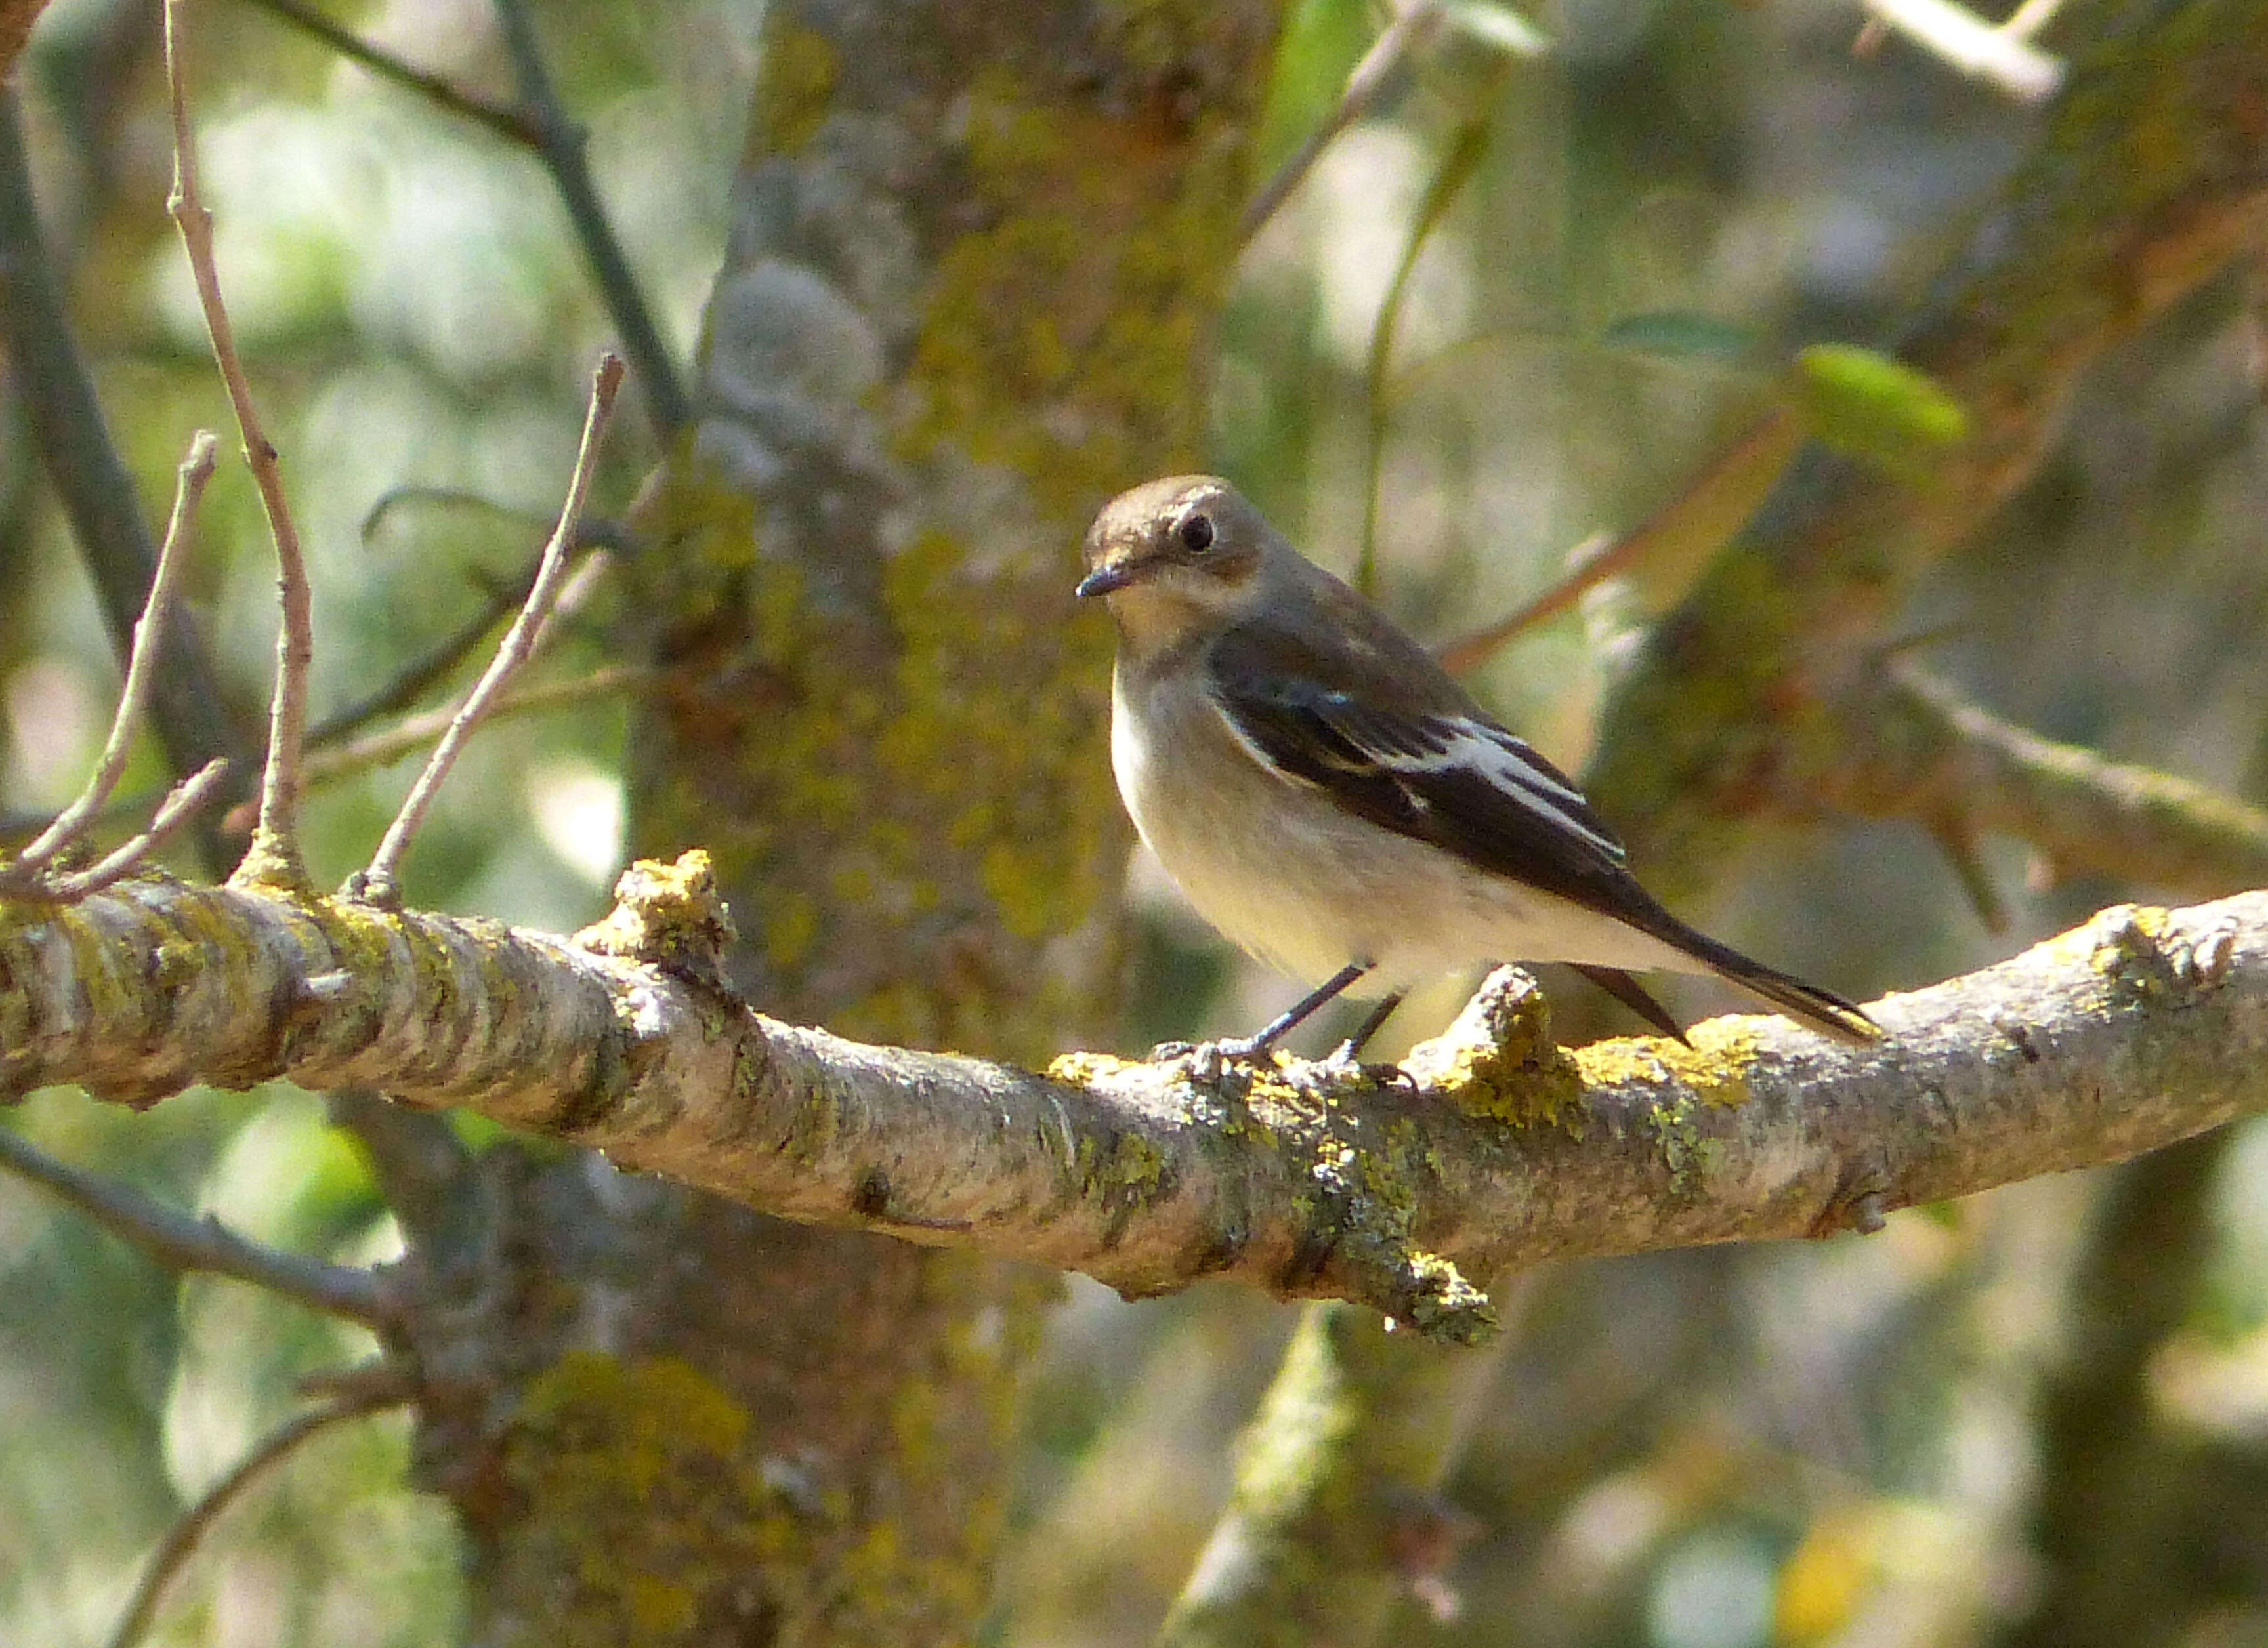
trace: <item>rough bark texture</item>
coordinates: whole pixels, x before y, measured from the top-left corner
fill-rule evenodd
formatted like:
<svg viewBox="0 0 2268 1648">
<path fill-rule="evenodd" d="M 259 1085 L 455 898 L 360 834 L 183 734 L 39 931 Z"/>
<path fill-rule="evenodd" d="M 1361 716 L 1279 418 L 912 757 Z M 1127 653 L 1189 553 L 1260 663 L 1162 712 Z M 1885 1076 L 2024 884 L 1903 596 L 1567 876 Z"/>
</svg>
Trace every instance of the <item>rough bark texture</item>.
<svg viewBox="0 0 2268 1648">
<path fill-rule="evenodd" d="M 417 1106 L 461 1106 L 778 1214 L 1082 1270 L 1134 1295 L 1230 1275 L 1283 1294 L 1355 1299 L 1443 1337 L 1476 1338 L 1488 1328 L 1487 1303 L 1466 1282 L 1550 1259 L 1867 1227 L 1889 1210 L 2132 1156 L 2268 1104 L 2268 893 L 2179 911 L 2120 907 L 2005 964 L 1875 1006 L 1891 1037 L 1877 1049 L 1843 1048 L 1776 1019 L 1722 1019 L 1695 1027 L 1691 1047 L 1648 1037 L 1557 1050 L 1532 985 L 1501 974 L 1446 1036 L 1414 1052 L 1399 1083 L 1292 1061 L 1222 1072 L 1070 1054 L 1045 1077 L 965 1057 L 872 1047 L 763 1019 L 703 982 L 698 868 L 634 901 L 589 939 L 614 955 L 496 926 L 235 890 L 144 883 L 53 913 L 0 906 L 0 1095 L 67 1080 L 122 1101 L 148 1101 L 195 1080 L 228 1086 L 284 1076 L 316 1089 L 378 1085 Z"/>
<path fill-rule="evenodd" d="M 1245 156 L 1270 72 L 1276 0 L 1215 6 L 801 2 L 773 5 L 725 264 L 707 310 L 691 426 L 642 500 L 628 642 L 676 685 L 640 717 L 631 758 L 632 838 L 642 851 L 711 846 L 749 941 L 728 963 L 733 979 L 772 1011 L 909 1042 L 1038 1057 L 1106 1018 L 1113 991 L 1108 915 L 1123 841 L 1101 740 L 1108 636 L 1068 600 L 1084 519 L 1112 490 L 1190 460 L 1203 422 L 1204 338 L 1233 263 L 1222 233 L 1246 190 Z M 741 1639 L 867 1644 L 962 1640 L 982 1608 L 1000 1519 L 1017 1378 L 1049 1284 L 1032 1273 L 857 1232 L 770 1224 L 686 1195 L 610 1215 L 607 1176 L 590 1167 L 506 1197 L 522 1247 L 604 1261 L 524 1285 L 589 1291 L 637 1326 L 610 1338 L 540 1331 L 554 1358 L 526 1388 L 537 1415 L 559 1379 L 571 1382 L 572 1424 L 514 1421 L 500 1441 L 505 1468 L 539 1473 L 526 1493 L 459 1496 L 483 1538 L 475 1610 L 486 1635 L 534 1641 L 653 1630 L 624 1600 L 652 1588 L 674 1629 Z M 665 1474 L 682 1509 L 641 1533 L 597 1490 L 647 1446 L 654 1416 L 684 1401 L 708 1417 L 709 1460 L 675 1460 Z"/>
<path fill-rule="evenodd" d="M 1160 1634 L 1160 1648 L 1353 1648 L 1378 1638 L 1400 1593 L 1446 1568 L 1461 1541 L 1460 1518 L 1437 1495 L 1462 1446 L 1467 1418 L 1498 1372 L 1497 1357 L 1452 1356 L 1402 1343 L 1375 1312 L 1335 1303 L 1309 1307 L 1241 1446 L 1232 1501 Z"/>
</svg>

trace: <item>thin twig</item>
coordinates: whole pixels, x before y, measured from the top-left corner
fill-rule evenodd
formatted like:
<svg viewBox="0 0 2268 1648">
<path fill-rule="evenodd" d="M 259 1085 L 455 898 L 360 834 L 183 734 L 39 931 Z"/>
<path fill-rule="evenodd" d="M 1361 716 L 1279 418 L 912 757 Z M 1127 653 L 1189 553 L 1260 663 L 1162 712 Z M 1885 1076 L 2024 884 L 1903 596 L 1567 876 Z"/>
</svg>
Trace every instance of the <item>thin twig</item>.
<svg viewBox="0 0 2268 1648">
<path fill-rule="evenodd" d="M 541 565 L 541 549 L 524 567 L 485 590 L 481 608 L 457 630 L 404 666 L 379 688 L 319 721 L 308 730 L 309 749 L 318 751 L 351 738 L 378 719 L 404 710 L 449 674 L 525 600 Z M 579 556 L 593 549 L 619 548 L 627 541 L 617 523 L 586 523 L 570 552 Z M 383 502 L 364 523 L 366 538 L 384 505 Z M 561 611 L 573 610 L 572 594 L 562 598 Z M 413 490 L 406 488 L 388 497 L 397 500 Z M 314 782 L 314 762 L 311 760 L 307 781 Z"/>
<path fill-rule="evenodd" d="M 1259 233 L 1312 169 L 1318 158 L 1340 133 L 1369 113 L 1382 97 L 1407 55 L 1432 37 L 1444 21 L 1444 8 L 1439 0 L 1413 0 L 1396 10 L 1390 21 L 1351 72 L 1340 100 L 1248 202 L 1240 225 L 1241 239 L 1248 243 Z"/>
<path fill-rule="evenodd" d="M 1587 592 L 1612 578 L 1667 563 L 1698 564 L 1742 526 L 1802 442 L 1802 423 L 1784 405 L 1768 409 L 1670 501 L 1620 539 L 1587 539 L 1569 558 L 1568 570 L 1557 583 L 1509 615 L 1436 648 L 1436 657 L 1451 673 L 1464 673 L 1478 667 L 1516 636 L 1574 606 Z"/>
<path fill-rule="evenodd" d="M 59 854 L 77 844 L 110 798 L 124 771 L 147 696 L 171 601 L 200 500 L 214 470 L 217 439 L 210 432 L 198 431 L 179 468 L 173 510 L 140 619 L 135 624 L 124 677 L 107 740 L 85 788 L 43 833 L 24 849 L 9 870 L 14 875 L 34 875 Z"/>
<path fill-rule="evenodd" d="M 163 847 L 217 796 L 230 775 L 232 764 L 225 758 L 218 758 L 175 786 L 162 801 L 148 826 L 87 869 L 49 879 L 44 891 L 60 902 L 77 902 L 120 881 L 137 870 L 149 855 Z"/>
<path fill-rule="evenodd" d="M 1951 0 L 1864 0 L 1872 22 L 1899 32 L 1962 75 L 1987 82 L 2016 101 L 2037 104 L 2052 95 L 2063 82 L 2065 69 L 2061 60 L 2030 45 L 2029 36 L 2045 23 L 2053 5 L 2024 7 L 2005 25 L 1992 26 Z"/>
<path fill-rule="evenodd" d="M 429 747 L 446 733 L 460 710 L 446 707 L 414 716 L 348 743 L 312 753 L 306 777 L 310 785 L 327 784 L 364 769 L 383 766 Z M 635 693 L 652 686 L 662 678 L 659 671 L 628 666 L 602 669 L 580 677 L 533 686 L 499 696 L 490 704 L 483 717 L 487 722 L 608 696 Z"/>
<path fill-rule="evenodd" d="M 286 498 L 276 451 L 263 431 L 246 379 L 221 294 L 212 249 L 211 215 L 199 199 L 194 139 L 189 124 L 181 58 L 178 0 L 166 0 L 164 11 L 166 57 L 174 140 L 174 175 L 167 210 L 177 224 L 193 272 L 219 372 L 227 388 L 248 462 L 261 492 L 277 557 L 281 622 L 269 740 L 259 813 L 253 842 L 236 874 L 254 883 L 300 889 L 307 885 L 297 843 L 297 815 L 306 710 L 307 677 L 313 657 L 311 592 L 296 527 Z"/>
<path fill-rule="evenodd" d="M 141 509 L 136 487 L 107 426 L 86 362 L 76 345 L 63 289 L 42 238 L 22 135 L 19 99 L 13 85 L 0 80 L 0 342 L 46 474 L 68 519 L 118 658 L 124 660 L 157 564 L 157 546 Z M 151 685 L 148 715 L 174 775 L 193 771 L 218 756 L 243 757 L 233 773 L 249 772 L 249 753 L 226 706 L 216 668 L 188 614 L 177 607 L 166 623 L 165 665 Z M 225 870 L 220 836 L 201 830 L 199 847 L 212 874 Z"/>
<path fill-rule="evenodd" d="M 541 148 L 536 124 L 525 114 L 459 86 L 445 77 L 408 63 L 296 0 L 247 0 L 249 4 L 304 32 L 375 75 L 418 93 L 441 109 L 467 119 L 513 143 L 534 151 Z"/>
<path fill-rule="evenodd" d="M 574 541 L 604 434 L 625 369 L 618 357 L 604 355 L 594 375 L 583 435 L 558 524 L 546 547 L 537 578 L 521 610 L 480 681 L 472 688 L 388 829 L 369 866 L 350 880 L 350 892 L 379 903 L 391 903 L 398 897 L 397 873 L 409 846 L 464 745 L 511 678 L 539 649 L 569 566 L 568 547 Z"/>
<path fill-rule="evenodd" d="M 546 69 L 532 16 L 524 0 L 495 0 L 496 12 L 514 67 L 520 99 L 535 131 L 538 153 L 550 173 L 625 353 L 636 367 L 639 386 L 658 433 L 666 444 L 690 420 L 690 402 L 595 188 L 588 165 L 586 131 L 569 117 Z"/>
<path fill-rule="evenodd" d="M 245 1239 L 209 1217 L 200 1219 L 173 1210 L 115 1180 L 84 1171 L 51 1157 L 12 1130 L 0 1127 L 0 1166 L 42 1187 L 108 1231 L 171 1269 L 222 1276 L 249 1283 L 321 1313 L 355 1321 L 377 1331 L 396 1326 L 401 1313 L 369 1271 L 285 1253 Z"/>
<path fill-rule="evenodd" d="M 351 1393 L 306 1410 L 269 1435 L 176 1521 L 146 1566 L 126 1611 L 109 1640 L 108 1648 L 132 1648 L 148 1630 L 164 1592 L 215 1522 L 244 1490 L 313 1437 L 337 1424 L 403 1404 L 416 1394 L 414 1380 L 406 1373 L 399 1379 Z"/>
</svg>

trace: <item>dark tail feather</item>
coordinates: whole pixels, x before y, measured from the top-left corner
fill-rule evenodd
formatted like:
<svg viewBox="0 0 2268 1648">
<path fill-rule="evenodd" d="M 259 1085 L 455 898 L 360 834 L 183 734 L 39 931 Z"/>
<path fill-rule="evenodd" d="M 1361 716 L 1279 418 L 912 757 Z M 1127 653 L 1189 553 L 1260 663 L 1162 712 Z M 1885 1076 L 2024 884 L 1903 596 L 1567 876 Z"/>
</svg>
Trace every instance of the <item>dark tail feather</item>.
<svg viewBox="0 0 2268 1648">
<path fill-rule="evenodd" d="M 1605 967 L 1574 963 L 1572 969 L 1617 999 L 1637 1015 L 1664 1034 L 1681 1041 L 1685 1040 L 1683 1030 L 1677 1021 L 1629 972 Z"/>
<path fill-rule="evenodd" d="M 1855 1004 L 1838 995 L 1770 967 L 1696 932 L 1688 948 L 1721 976 L 1787 1012 L 1800 1022 L 1847 1044 L 1864 1046 L 1881 1041 L 1885 1033 Z"/>
<path fill-rule="evenodd" d="M 1788 1013 L 1805 1025 L 1849 1045 L 1869 1045 L 1881 1040 L 1885 1033 L 1855 1004 L 1838 995 L 1765 966 L 1688 926 L 1649 898 L 1650 909 L 1623 914 L 1622 918 L 1686 952 L 1722 977 Z"/>
</svg>

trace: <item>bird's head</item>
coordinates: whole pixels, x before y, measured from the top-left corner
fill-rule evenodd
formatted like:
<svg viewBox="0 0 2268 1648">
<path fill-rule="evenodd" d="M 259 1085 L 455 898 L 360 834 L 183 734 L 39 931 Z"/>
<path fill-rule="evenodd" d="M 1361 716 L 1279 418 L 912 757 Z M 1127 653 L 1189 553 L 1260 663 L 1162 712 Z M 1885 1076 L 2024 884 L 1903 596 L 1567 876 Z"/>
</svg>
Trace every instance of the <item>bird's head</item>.
<svg viewBox="0 0 2268 1648">
<path fill-rule="evenodd" d="M 1182 475 L 1147 482 L 1119 496 L 1101 511 L 1084 540 L 1086 575 L 1075 591 L 1080 598 L 1105 598 L 1125 637 L 1140 644 L 1169 644 L 1191 629 L 1240 616 L 1258 597 L 1261 577 L 1272 532 L 1256 509 L 1229 483 L 1217 477 Z"/>
</svg>

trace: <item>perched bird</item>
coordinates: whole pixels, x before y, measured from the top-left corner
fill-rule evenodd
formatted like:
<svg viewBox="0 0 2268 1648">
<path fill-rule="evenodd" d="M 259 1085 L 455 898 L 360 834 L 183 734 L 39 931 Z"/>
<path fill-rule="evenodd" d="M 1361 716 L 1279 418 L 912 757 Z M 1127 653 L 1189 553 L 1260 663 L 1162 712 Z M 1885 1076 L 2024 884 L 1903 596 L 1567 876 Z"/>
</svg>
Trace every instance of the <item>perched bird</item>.
<svg viewBox="0 0 2268 1648">
<path fill-rule="evenodd" d="M 1356 1052 L 1415 982 L 1462 967 L 1502 960 L 1567 961 L 1671 1036 L 1679 1025 L 1630 975 L 1638 968 L 1716 975 L 1846 1042 L 1873 1041 L 1881 1029 L 1845 999 L 1752 960 L 1679 921 L 1637 882 L 1620 842 L 1565 776 L 1490 717 L 1421 647 L 1347 585 L 1305 560 L 1230 484 L 1212 476 L 1175 476 L 1138 486 L 1107 505 L 1087 533 L 1079 597 L 1105 600 L 1118 630 L 1111 737 L 1116 780 L 1141 836 L 1203 916 L 1253 955 L 1316 988 L 1306 999 L 1251 1038 L 1219 1045 L 1231 1056 L 1262 1051 L 1341 992 L 1384 998 L 1344 1052 Z"/>
</svg>

